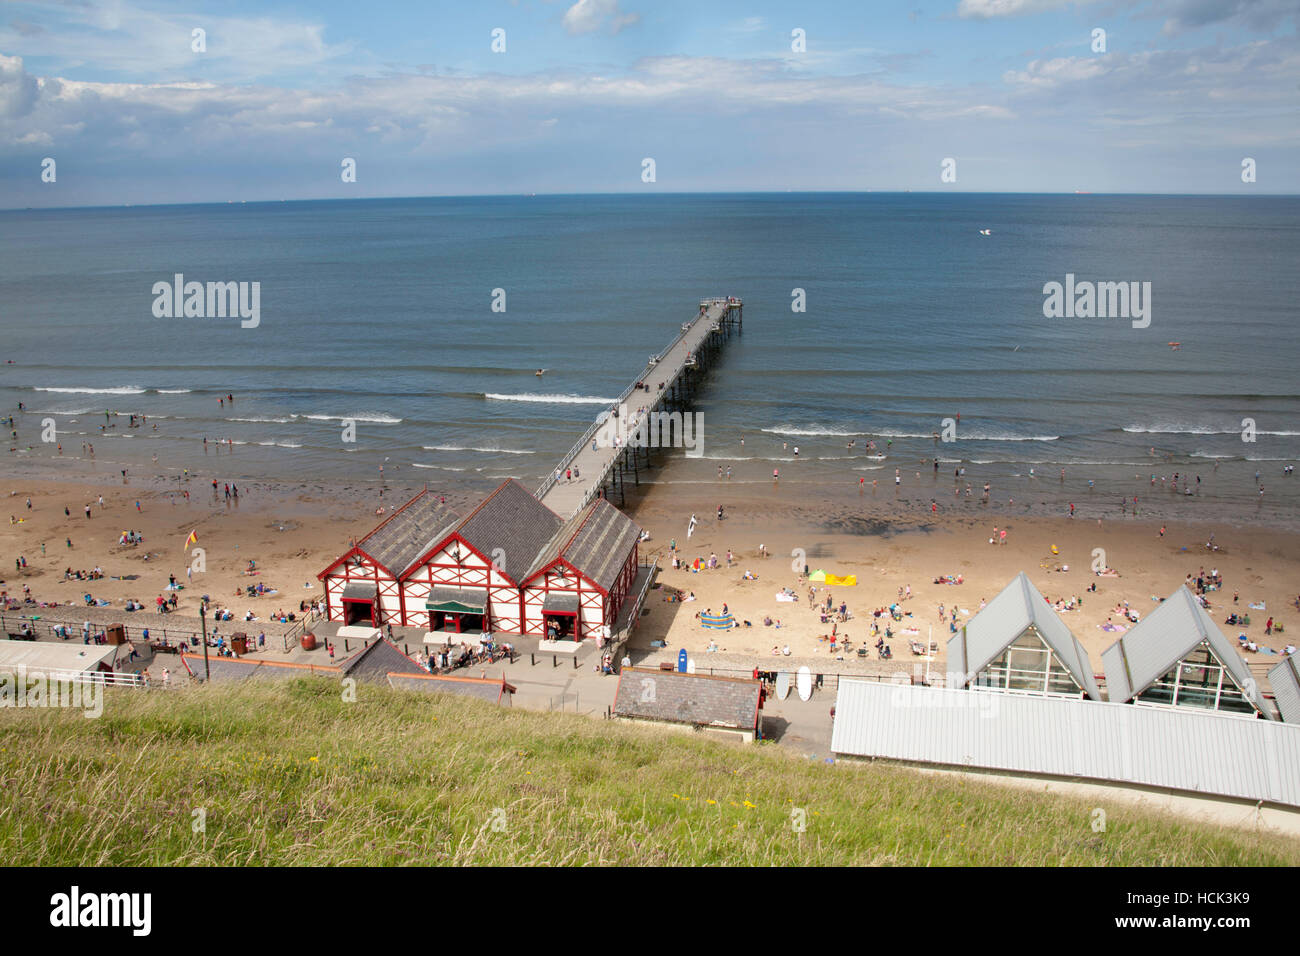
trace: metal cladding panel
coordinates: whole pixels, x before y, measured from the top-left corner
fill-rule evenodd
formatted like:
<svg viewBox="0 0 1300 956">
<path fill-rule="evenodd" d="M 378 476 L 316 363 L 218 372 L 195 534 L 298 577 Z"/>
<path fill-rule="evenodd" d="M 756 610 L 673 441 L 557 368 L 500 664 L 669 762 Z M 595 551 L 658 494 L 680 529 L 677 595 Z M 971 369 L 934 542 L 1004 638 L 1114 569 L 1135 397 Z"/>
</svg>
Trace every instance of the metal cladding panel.
<svg viewBox="0 0 1300 956">
<path fill-rule="evenodd" d="M 1294 656 L 1289 656 L 1268 671 L 1268 678 L 1279 710 L 1284 721 L 1294 724 L 1300 724 L 1300 672 Z"/>
<path fill-rule="evenodd" d="M 1021 581 L 1024 577 L 1023 571 L 966 624 L 967 669 L 972 673 L 977 673 L 996 657 L 1028 627 L 1032 621 L 1029 607 Z"/>
<path fill-rule="evenodd" d="M 1102 653 L 1103 672 L 1106 680 L 1107 696 L 1108 701 L 1123 703 L 1129 701 L 1133 695 L 1126 673 L 1123 640 L 1118 640 Z"/>
<path fill-rule="evenodd" d="M 840 682 L 831 750 L 841 754 L 1013 772 L 1114 781 L 1167 789 L 1300 806 L 1300 726 L 1208 712 L 1071 699 L 933 688 L 847 679 Z"/>
<path fill-rule="evenodd" d="M 966 665 L 965 644 L 965 632 L 963 627 L 950 638 L 947 644 L 947 666 L 949 675 L 960 675 L 960 686 L 965 686 L 968 670 Z M 957 682 L 953 676 L 949 676 L 949 686 L 954 686 Z"/>
</svg>

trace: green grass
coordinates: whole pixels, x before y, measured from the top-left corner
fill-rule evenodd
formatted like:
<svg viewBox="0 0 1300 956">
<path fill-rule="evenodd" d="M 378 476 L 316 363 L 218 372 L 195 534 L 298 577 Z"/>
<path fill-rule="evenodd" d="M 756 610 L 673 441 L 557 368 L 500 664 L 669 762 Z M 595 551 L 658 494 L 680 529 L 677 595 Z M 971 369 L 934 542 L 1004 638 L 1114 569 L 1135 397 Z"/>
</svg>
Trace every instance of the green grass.
<svg viewBox="0 0 1300 956">
<path fill-rule="evenodd" d="M 922 774 L 880 765 L 812 763 L 769 744 L 745 747 L 584 717 L 503 709 L 456 697 L 429 697 L 361 685 L 356 703 L 343 702 L 337 681 L 305 677 L 291 683 L 212 687 L 163 692 L 110 691 L 97 721 L 74 710 L 0 710 L 0 849 L 9 865 L 638 864 L 671 865 L 905 864 L 1142 865 L 1298 865 L 1300 842 L 1108 805 L 1105 833 L 1092 832 L 1090 804 L 951 775 Z M 791 826 L 794 807 L 806 811 L 806 832 Z M 194 832 L 197 809 L 205 811 L 204 832 Z"/>
</svg>

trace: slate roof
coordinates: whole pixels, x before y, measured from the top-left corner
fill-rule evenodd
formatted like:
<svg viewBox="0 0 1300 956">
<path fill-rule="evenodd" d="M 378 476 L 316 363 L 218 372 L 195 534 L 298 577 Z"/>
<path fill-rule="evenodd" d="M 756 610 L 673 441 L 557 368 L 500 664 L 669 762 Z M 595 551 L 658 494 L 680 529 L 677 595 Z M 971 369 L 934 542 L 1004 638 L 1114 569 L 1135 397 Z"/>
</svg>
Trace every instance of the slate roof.
<svg viewBox="0 0 1300 956">
<path fill-rule="evenodd" d="M 517 480 L 511 479 L 503 483 L 462 521 L 448 531 L 453 531 L 490 561 L 498 549 L 504 554 L 499 567 L 514 582 L 521 583 L 538 554 L 544 549 L 563 523 L 559 516 L 547 508 Z"/>
<path fill-rule="evenodd" d="M 374 600 L 377 595 L 377 582 L 372 581 L 355 581 L 346 585 L 341 595 L 341 600 Z"/>
<path fill-rule="evenodd" d="M 449 532 L 459 519 L 455 512 L 440 502 L 439 497 L 426 489 L 415 496 L 357 543 L 357 547 L 397 577 Z"/>
<path fill-rule="evenodd" d="M 1094 701 L 1101 698 L 1087 653 L 1064 622 L 1022 571 L 963 628 L 949 640 L 947 647 L 948 671 L 961 677 L 962 685 L 1001 655 L 1031 624 L 1082 690 Z"/>
<path fill-rule="evenodd" d="M 387 681 L 389 675 L 393 673 L 404 674 L 428 674 L 417 663 L 405 655 L 398 647 L 381 637 L 339 664 L 339 669 L 342 675 L 356 679 L 379 683 Z"/>
<path fill-rule="evenodd" d="M 261 659 L 233 658 L 210 654 L 208 664 L 212 682 L 232 682 L 256 679 L 286 680 L 314 675 L 337 677 L 341 675 L 337 666 L 323 666 L 271 661 Z M 201 647 L 197 653 L 191 652 L 182 655 L 183 662 L 198 681 L 205 680 L 205 669 Z M 171 672 L 176 674 L 176 667 Z"/>
<path fill-rule="evenodd" d="M 428 693 L 448 693 L 473 697 L 509 706 L 516 688 L 502 679 L 462 677 L 445 675 L 392 673 L 387 676 L 390 686 L 396 689 L 413 690 Z"/>
<path fill-rule="evenodd" d="M 1231 641 L 1227 639 L 1185 585 L 1177 591 L 1101 654 L 1109 701 L 1126 702 L 1139 695 L 1203 641 L 1207 643 L 1237 685 L 1262 714 L 1271 719 L 1274 715 L 1263 703 L 1245 662 Z"/>
<path fill-rule="evenodd" d="M 611 589 L 641 533 L 641 528 L 604 498 L 597 498 L 564 523 L 530 567 L 527 577 L 532 577 L 560 557 L 605 591 Z"/>
<path fill-rule="evenodd" d="M 543 603 L 543 612 L 571 612 L 576 613 L 579 609 L 579 599 L 576 593 L 557 592 L 552 591 L 547 593 Z"/>
<path fill-rule="evenodd" d="M 624 667 L 620 675 L 613 711 L 616 716 L 753 731 L 758 723 L 760 684 L 757 680 L 662 671 L 653 669 Z"/>
</svg>

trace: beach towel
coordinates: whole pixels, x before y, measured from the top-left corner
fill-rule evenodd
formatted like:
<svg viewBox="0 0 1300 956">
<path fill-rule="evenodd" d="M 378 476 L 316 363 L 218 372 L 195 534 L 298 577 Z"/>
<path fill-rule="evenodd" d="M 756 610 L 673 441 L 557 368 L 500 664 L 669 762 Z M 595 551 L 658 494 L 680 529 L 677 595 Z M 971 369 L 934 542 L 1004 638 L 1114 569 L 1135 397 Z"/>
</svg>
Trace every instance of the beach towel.
<svg viewBox="0 0 1300 956">
<path fill-rule="evenodd" d="M 780 592 L 775 595 L 775 599 L 779 602 L 793 603 L 797 602 L 797 597 L 781 592 Z"/>
<path fill-rule="evenodd" d="M 849 575 L 841 577 L 831 574 L 826 574 L 824 579 L 827 586 L 856 586 L 857 580 L 855 575 Z"/>
<path fill-rule="evenodd" d="M 1257 603 L 1253 603 L 1249 604 L 1249 609 L 1260 610 L 1266 610 L 1266 606 L 1264 602 Z"/>
<path fill-rule="evenodd" d="M 702 626 L 713 629 L 729 629 L 736 626 L 734 616 L 730 614 L 722 615 L 715 615 L 701 614 L 700 619 Z"/>
</svg>

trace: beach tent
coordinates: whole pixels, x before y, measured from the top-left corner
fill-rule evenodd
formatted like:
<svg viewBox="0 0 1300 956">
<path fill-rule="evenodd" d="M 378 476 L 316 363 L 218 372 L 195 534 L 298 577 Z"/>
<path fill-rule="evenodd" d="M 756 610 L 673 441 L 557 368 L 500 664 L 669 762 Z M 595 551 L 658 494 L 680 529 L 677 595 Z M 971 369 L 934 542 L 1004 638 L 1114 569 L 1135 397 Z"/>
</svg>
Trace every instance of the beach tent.
<svg viewBox="0 0 1300 956">
<path fill-rule="evenodd" d="M 729 629 L 736 626 L 734 616 L 730 614 L 722 615 L 718 615 L 700 614 L 700 620 L 703 627 L 717 629 Z"/>
<path fill-rule="evenodd" d="M 809 581 L 814 582 L 825 582 L 827 577 L 825 572 L 821 568 L 812 572 L 809 576 Z"/>
<path fill-rule="evenodd" d="M 856 586 L 857 580 L 855 575 L 849 575 L 841 577 L 831 574 L 826 574 L 824 580 L 827 585 L 836 586 Z"/>
</svg>

